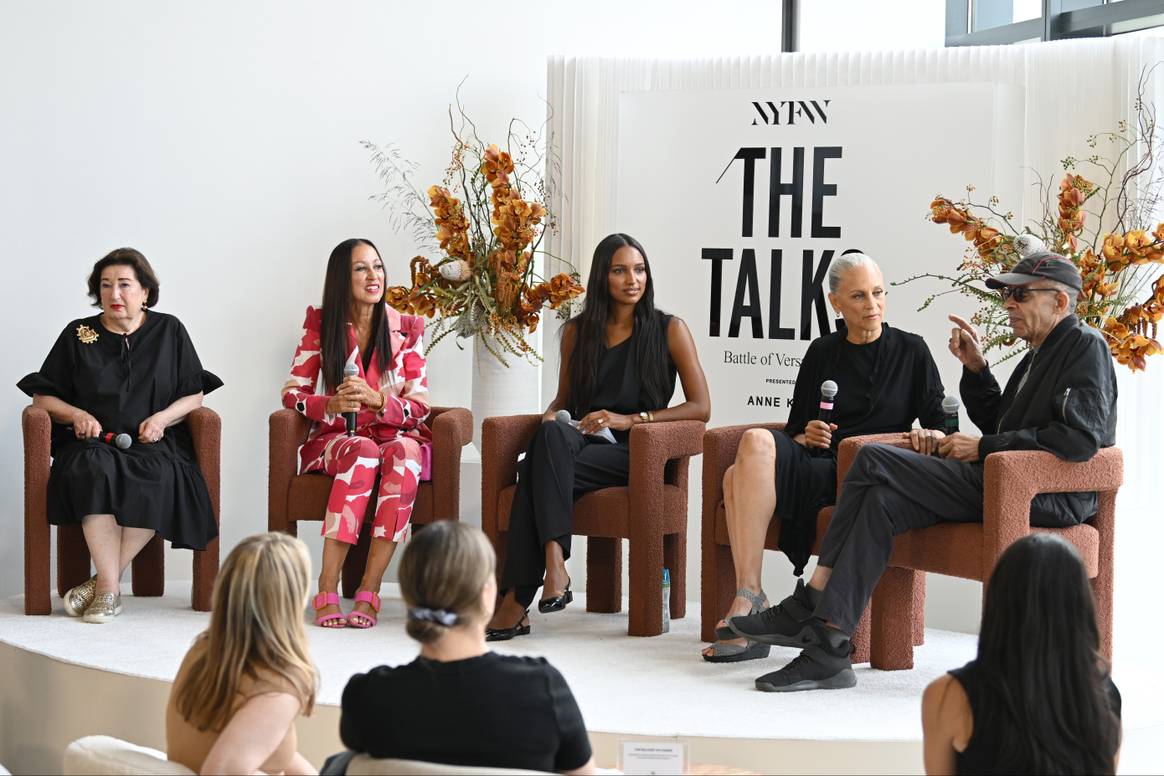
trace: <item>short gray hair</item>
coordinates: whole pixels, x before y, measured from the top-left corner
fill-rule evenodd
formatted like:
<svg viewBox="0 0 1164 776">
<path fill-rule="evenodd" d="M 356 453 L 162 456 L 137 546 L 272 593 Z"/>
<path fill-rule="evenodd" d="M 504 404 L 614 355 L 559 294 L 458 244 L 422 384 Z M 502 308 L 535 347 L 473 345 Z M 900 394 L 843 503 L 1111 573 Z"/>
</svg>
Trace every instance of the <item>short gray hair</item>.
<svg viewBox="0 0 1164 776">
<path fill-rule="evenodd" d="M 1077 305 L 1080 291 L 1069 285 L 1058 281 L 1044 279 L 1050 286 L 1056 290 L 1065 293 L 1068 299 L 1068 312 L 1073 313 Z"/>
<path fill-rule="evenodd" d="M 842 255 L 833 261 L 828 271 L 828 281 L 830 293 L 836 293 L 840 286 L 843 273 L 856 267 L 863 266 L 871 266 L 879 271 L 880 269 L 876 262 L 868 256 L 859 252 L 851 252 Z"/>
</svg>

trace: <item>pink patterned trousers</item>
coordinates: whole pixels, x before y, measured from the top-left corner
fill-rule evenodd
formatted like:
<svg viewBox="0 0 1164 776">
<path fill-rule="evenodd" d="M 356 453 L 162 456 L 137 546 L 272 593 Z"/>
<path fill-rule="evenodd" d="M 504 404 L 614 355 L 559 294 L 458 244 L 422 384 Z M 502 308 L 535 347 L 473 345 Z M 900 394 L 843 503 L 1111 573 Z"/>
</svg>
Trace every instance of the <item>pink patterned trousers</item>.
<svg viewBox="0 0 1164 776">
<path fill-rule="evenodd" d="M 400 437 L 380 444 L 366 437 L 337 436 L 327 443 L 321 455 L 303 468 L 304 473 L 321 472 L 334 477 L 323 524 L 322 536 L 349 544 L 357 542 L 378 471 L 381 475 L 372 528 L 372 537 L 396 542 L 405 541 L 409 537 L 411 515 L 417 492 L 421 469 L 421 443 L 409 437 Z"/>
</svg>

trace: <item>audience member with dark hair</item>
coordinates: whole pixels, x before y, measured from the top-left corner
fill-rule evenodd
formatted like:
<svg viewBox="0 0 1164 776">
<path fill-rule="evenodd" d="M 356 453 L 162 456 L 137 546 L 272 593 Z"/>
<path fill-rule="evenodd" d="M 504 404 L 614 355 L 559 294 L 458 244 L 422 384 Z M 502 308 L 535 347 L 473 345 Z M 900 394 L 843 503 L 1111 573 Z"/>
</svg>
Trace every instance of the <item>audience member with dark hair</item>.
<svg viewBox="0 0 1164 776">
<path fill-rule="evenodd" d="M 1003 553 L 990 579 L 983 610 L 977 659 L 931 682 L 922 698 L 925 770 L 931 774 L 1114 774 L 1121 740 L 1121 698 L 1101 657 L 1092 592 L 1083 563 L 1074 547 L 1058 536 L 1036 532 L 1016 542 Z"/>
<path fill-rule="evenodd" d="M 314 774 L 314 767 L 298 753 L 295 720 L 302 714 L 310 714 L 314 704 L 316 679 L 303 622 L 303 612 L 310 590 L 311 567 L 307 549 L 301 541 L 282 533 L 266 533 L 247 537 L 228 554 L 216 581 L 210 627 L 198 636 L 183 661 L 171 690 L 165 717 L 167 758 L 203 774 Z"/>
<path fill-rule="evenodd" d="M 529 633 L 528 609 L 539 586 L 544 590 L 537 609 L 543 613 L 560 611 L 573 600 L 565 564 L 571 553 L 573 500 L 590 491 L 628 484 L 630 459 L 629 432 L 635 424 L 674 420 L 707 420 L 710 414 L 710 396 L 693 339 L 684 322 L 654 308 L 654 282 L 644 247 L 628 234 L 611 234 L 595 248 L 583 311 L 563 327 L 557 392 L 518 467 L 518 484 L 511 509 L 505 567 L 502 576 L 503 597 L 489 625 L 488 640 L 504 640 Z M 686 401 L 669 408 L 678 373 Z M 577 422 L 577 428 L 555 417 L 564 410 Z M 613 442 L 593 436 L 611 431 Z"/>
<path fill-rule="evenodd" d="M 422 644 L 419 658 L 400 667 L 382 666 L 352 677 L 343 693 L 340 732 L 346 748 L 375 757 L 418 760 L 453 765 L 466 765 L 586 774 L 594 772 L 591 748 L 581 713 L 563 676 L 542 658 L 503 656 L 487 650 L 484 632 L 496 599 L 495 558 L 488 540 L 480 530 L 459 522 L 439 521 L 418 532 L 404 550 L 398 574 L 401 593 L 408 610 L 407 633 Z M 340 772 L 330 761 L 326 773 Z"/>
<path fill-rule="evenodd" d="M 323 522 L 324 545 L 317 593 L 313 601 L 316 625 L 332 628 L 375 626 L 380 606 L 378 591 L 396 545 L 408 537 L 412 510 L 432 438 L 424 421 L 429 413 L 426 364 L 423 354 L 423 318 L 401 314 L 385 304 L 386 272 L 377 248 L 368 240 L 352 238 L 337 245 L 329 257 L 324 284 L 322 308 L 308 306 L 301 339 L 282 393 L 282 403 L 314 422 L 299 452 L 300 473 L 319 472 L 334 477 Z M 369 502 L 376 498 L 367 561 L 351 613 L 344 617 L 338 593 L 339 575 L 350 547 L 357 543 Z M 344 414 L 354 417 L 354 433 L 350 433 Z M 322 375 L 322 391 L 316 388 Z"/>
<path fill-rule="evenodd" d="M 177 317 L 153 310 L 159 299 L 159 281 L 145 256 L 130 247 L 111 251 L 96 263 L 88 279 L 89 295 L 101 313 L 70 322 L 60 334 L 39 371 L 25 376 L 17 386 L 52 417 L 52 465 L 47 494 L 47 520 L 54 525 L 80 524 L 97 574 L 64 594 L 65 613 L 96 623 L 108 622 L 121 612 L 120 578 L 126 567 L 157 533 L 177 547 L 202 550 L 218 533 L 209 495 L 185 420 L 188 414 L 201 406 L 204 395 L 223 385 L 219 378 L 203 369 L 187 331 Z"/>
</svg>

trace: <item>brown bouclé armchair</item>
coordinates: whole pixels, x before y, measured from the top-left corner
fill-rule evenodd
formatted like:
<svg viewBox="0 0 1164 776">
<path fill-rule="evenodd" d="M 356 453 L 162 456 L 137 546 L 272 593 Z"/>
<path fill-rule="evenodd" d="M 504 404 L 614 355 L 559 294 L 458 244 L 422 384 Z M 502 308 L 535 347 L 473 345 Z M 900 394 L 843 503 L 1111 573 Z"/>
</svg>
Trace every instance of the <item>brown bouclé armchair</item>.
<svg viewBox="0 0 1164 776">
<path fill-rule="evenodd" d="M 50 526 L 47 520 L 47 486 L 51 464 L 51 419 L 46 411 L 29 405 L 24 409 L 22 417 L 25 463 L 25 614 L 49 614 L 51 610 L 49 570 Z M 220 523 L 220 475 L 221 419 L 213 410 L 202 406 L 186 416 L 196 455 L 208 489 L 216 523 Z M 90 557 L 80 524 L 57 527 L 57 589 L 61 595 L 90 577 Z M 132 588 L 134 596 L 161 596 L 164 591 L 164 541 L 156 535 L 132 562 Z M 199 611 L 210 611 L 213 586 L 219 568 L 219 540 L 215 537 L 204 550 L 193 552 L 192 607 Z"/>
<path fill-rule="evenodd" d="M 1072 543 L 1079 551 L 1093 586 L 1102 657 L 1112 660 L 1113 547 L 1116 494 L 1123 481 L 1123 458 L 1118 447 L 1103 448 L 1088 462 L 1070 463 L 1042 451 L 1008 451 L 988 455 L 984 463 L 984 510 L 982 523 L 944 523 L 907 532 L 896 537 L 889 565 L 873 595 L 872 667 L 888 671 L 913 668 L 913 645 L 901 623 L 924 623 L 924 573 L 928 572 L 982 581 L 984 596 L 986 584 L 1002 552 L 1014 542 L 1032 532 L 1054 532 Z M 1098 513 L 1082 524 L 1065 528 L 1040 528 L 1029 525 L 1030 502 L 1037 493 L 1098 491 Z M 849 448 L 839 462 L 838 476 L 843 478 L 861 445 L 879 443 L 905 446 L 899 435 L 890 434 L 853 438 Z"/>
<path fill-rule="evenodd" d="M 663 421 L 633 426 L 630 433 L 630 472 L 628 486 L 607 488 L 585 494 L 574 503 L 573 534 L 587 536 L 587 611 L 611 613 L 621 611 L 622 539 L 629 539 L 629 636 L 653 636 L 662 633 L 662 568 L 670 569 L 670 615 L 674 620 L 685 616 L 685 594 L 688 458 L 700 452 L 705 423 L 697 421 Z M 542 420 L 541 414 L 485 418 L 482 428 L 482 526 L 498 554 L 498 577 L 504 567 L 510 512 L 516 487 L 516 465 Z"/>
<path fill-rule="evenodd" d="M 307 437 L 312 422 L 294 410 L 282 409 L 271 414 L 269 420 L 268 530 L 297 534 L 297 521 L 323 521 L 333 477 L 321 474 L 298 474 L 298 450 Z M 461 448 L 472 440 L 472 414 L 465 408 L 431 407 L 426 423 L 432 431 L 432 480 L 420 482 L 411 520 L 413 526 L 422 526 L 437 520 L 459 520 L 461 459 Z M 371 532 L 363 529 L 357 544 L 348 552 L 341 575 L 343 596 L 349 599 L 354 596 L 365 567 Z M 374 513 L 376 498 L 371 498 L 365 521 L 370 521 Z"/>
<path fill-rule="evenodd" d="M 710 642 L 715 640 L 714 629 L 733 599 L 737 588 L 733 557 L 727 530 L 723 491 L 723 481 L 726 471 L 734 462 L 741 439 L 747 430 L 755 428 L 778 430 L 784 427 L 784 423 L 738 425 L 708 429 L 703 438 L 702 525 L 701 545 L 702 561 L 701 586 L 701 639 Z M 854 663 L 868 662 L 870 653 L 870 611 L 867 607 L 852 637 Z M 818 512 L 816 539 L 811 552 L 817 553 L 831 518 L 833 507 L 825 507 Z M 769 524 L 764 549 L 777 550 L 781 520 L 773 519 Z M 849 440 L 845 440 L 840 446 L 839 457 L 845 454 Z M 842 476 L 838 465 L 838 494 Z M 784 596 L 782 591 L 772 603 L 776 603 Z"/>
</svg>

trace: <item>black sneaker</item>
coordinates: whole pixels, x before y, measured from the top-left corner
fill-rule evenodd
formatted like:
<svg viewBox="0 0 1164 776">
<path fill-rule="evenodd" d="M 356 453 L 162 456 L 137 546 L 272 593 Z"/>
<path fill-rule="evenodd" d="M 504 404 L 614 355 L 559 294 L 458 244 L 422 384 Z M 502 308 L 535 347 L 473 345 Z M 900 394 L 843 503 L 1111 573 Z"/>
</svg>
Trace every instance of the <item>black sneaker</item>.
<svg viewBox="0 0 1164 776">
<path fill-rule="evenodd" d="M 794 593 L 775 606 L 754 614 L 732 617 L 726 624 L 739 636 L 761 643 L 779 646 L 803 648 L 817 643 L 819 638 L 813 626 L 813 609 L 805 583 L 802 578 L 797 583 Z"/>
<path fill-rule="evenodd" d="M 838 631 L 817 624 L 819 642 L 804 649 L 799 656 L 777 671 L 762 676 L 755 681 L 756 689 L 765 692 L 792 692 L 810 690 L 852 688 L 857 682 L 851 664 L 850 656 L 852 649 L 850 640 Z"/>
</svg>

